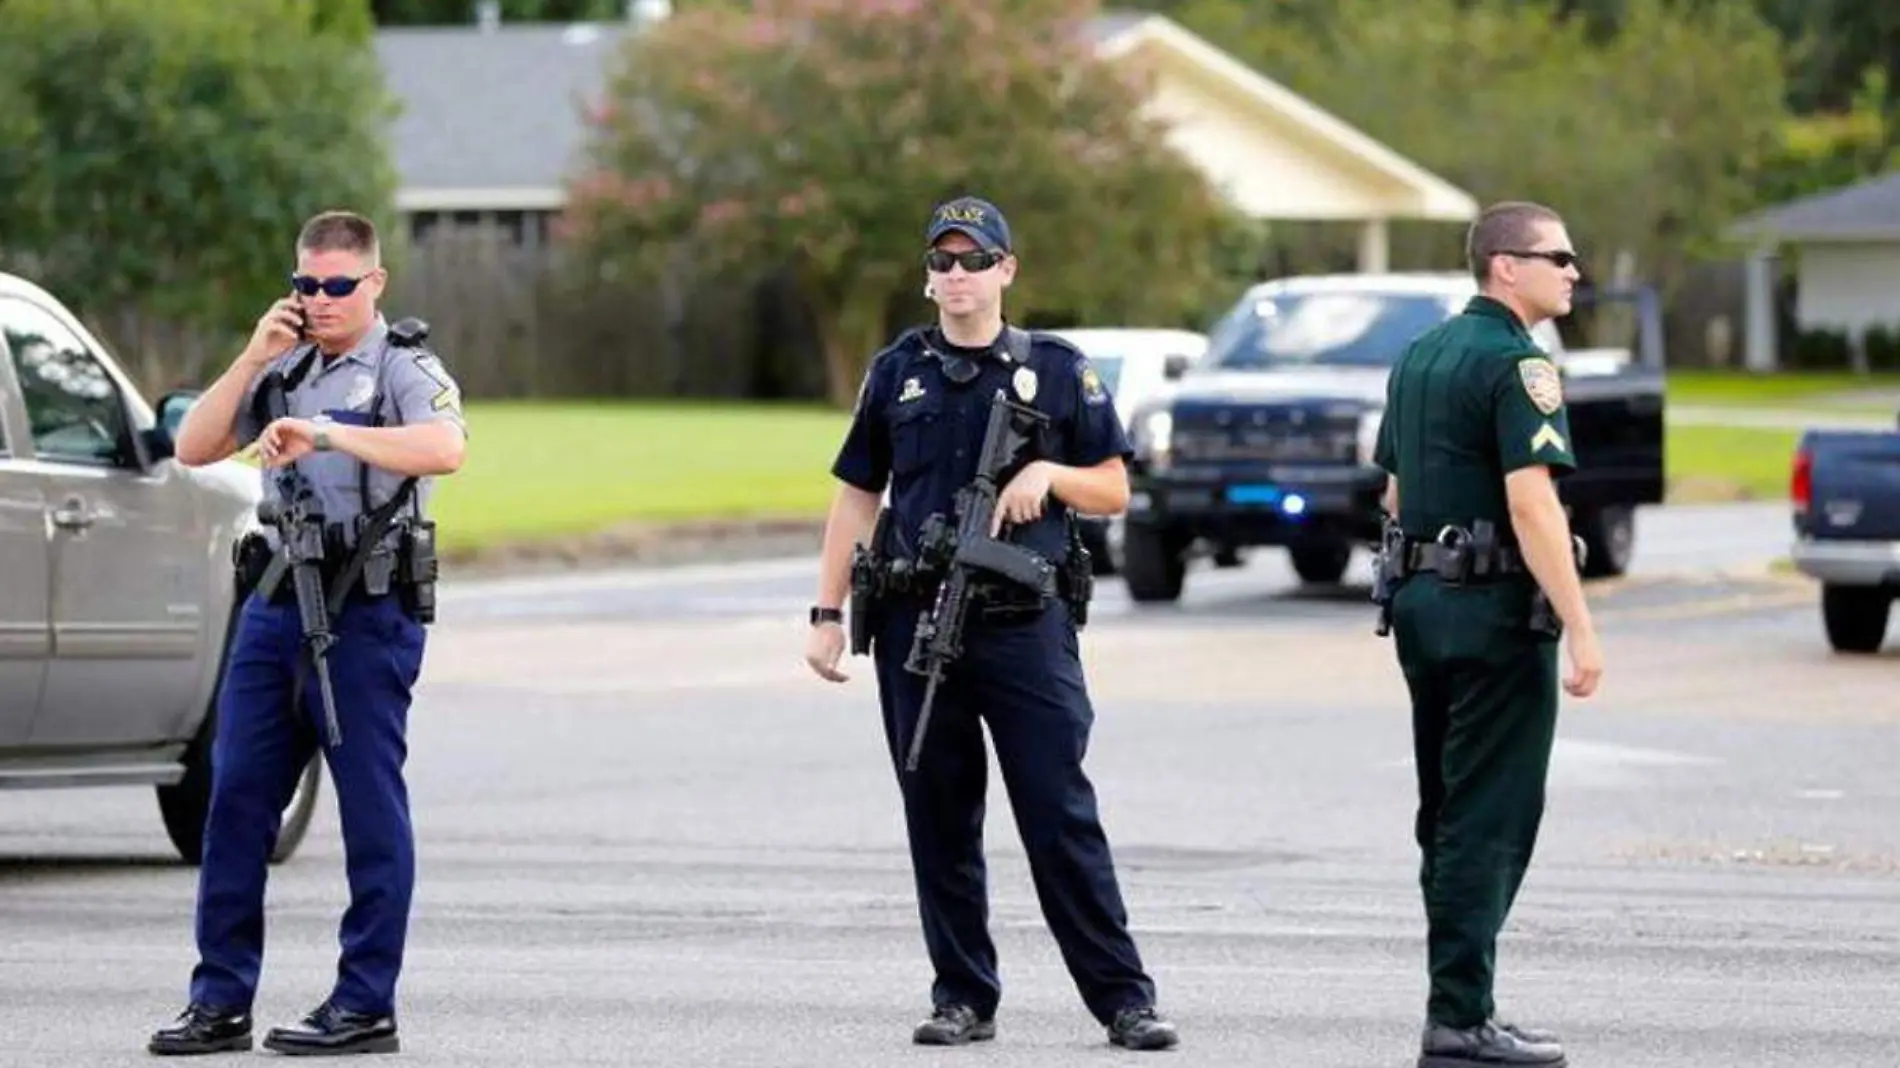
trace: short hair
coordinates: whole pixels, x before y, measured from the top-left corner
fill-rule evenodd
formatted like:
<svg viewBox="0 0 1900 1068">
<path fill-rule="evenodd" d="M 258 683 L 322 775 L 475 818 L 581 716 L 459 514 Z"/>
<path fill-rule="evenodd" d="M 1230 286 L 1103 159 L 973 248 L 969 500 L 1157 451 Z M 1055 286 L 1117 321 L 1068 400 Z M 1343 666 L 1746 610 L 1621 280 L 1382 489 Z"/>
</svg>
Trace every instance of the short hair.
<svg viewBox="0 0 1900 1068">
<path fill-rule="evenodd" d="M 1466 255 L 1468 266 L 1474 278 L 1481 284 L 1489 280 L 1490 259 L 1500 252 L 1526 249 L 1536 238 L 1536 225 L 1543 222 L 1563 223 L 1561 216 L 1551 208 L 1530 201 L 1504 201 L 1486 207 L 1469 227 L 1466 243 Z"/>
<path fill-rule="evenodd" d="M 323 212 L 309 219 L 302 227 L 297 242 L 298 251 L 339 251 L 356 253 L 375 263 L 379 260 L 379 243 L 376 228 L 368 218 L 355 212 L 336 210 Z"/>
</svg>

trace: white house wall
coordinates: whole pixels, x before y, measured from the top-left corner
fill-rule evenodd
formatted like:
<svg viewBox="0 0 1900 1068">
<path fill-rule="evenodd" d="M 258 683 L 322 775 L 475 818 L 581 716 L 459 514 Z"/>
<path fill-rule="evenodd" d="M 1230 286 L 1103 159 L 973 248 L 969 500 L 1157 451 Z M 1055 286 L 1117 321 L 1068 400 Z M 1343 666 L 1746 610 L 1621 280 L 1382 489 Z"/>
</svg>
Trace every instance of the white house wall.
<svg viewBox="0 0 1900 1068">
<path fill-rule="evenodd" d="M 1393 184 L 1343 166 L 1339 152 L 1298 139 L 1290 129 L 1276 129 L 1264 120 L 1260 108 L 1242 109 L 1225 97 L 1169 70 L 1158 77 L 1148 106 L 1151 114 L 1171 124 L 1170 141 L 1243 211 L 1260 219 L 1363 220 L 1412 215 L 1417 205 Z"/>
<path fill-rule="evenodd" d="M 1871 325 L 1900 328 L 1900 242 L 1857 244 L 1809 244 L 1799 248 L 1797 272 L 1797 320 L 1803 329 L 1845 330 L 1854 338 Z"/>
</svg>

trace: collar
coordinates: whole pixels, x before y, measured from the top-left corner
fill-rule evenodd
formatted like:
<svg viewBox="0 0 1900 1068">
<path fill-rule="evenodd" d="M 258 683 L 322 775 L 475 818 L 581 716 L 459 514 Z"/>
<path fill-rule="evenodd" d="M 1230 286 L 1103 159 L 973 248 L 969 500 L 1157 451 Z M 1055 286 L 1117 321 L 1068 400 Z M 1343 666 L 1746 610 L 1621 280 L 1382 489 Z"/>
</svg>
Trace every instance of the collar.
<svg viewBox="0 0 1900 1068">
<path fill-rule="evenodd" d="M 380 352 L 387 337 L 388 327 L 385 317 L 379 312 L 373 320 L 369 328 L 355 346 L 335 358 L 319 357 L 318 376 L 346 363 L 355 363 L 366 366 L 371 365 L 373 354 Z"/>
<path fill-rule="evenodd" d="M 932 325 L 922 332 L 924 347 L 931 352 L 953 358 L 958 357 L 986 362 L 993 361 L 1004 366 L 1014 366 L 1016 361 L 1010 353 L 1006 340 L 1011 325 L 1005 320 L 1003 326 L 992 340 L 983 346 L 967 347 L 953 344 L 943 335 L 940 326 Z"/>
<path fill-rule="evenodd" d="M 1508 306 L 1494 298 L 1481 294 L 1471 297 L 1464 309 L 1465 313 L 1479 315 L 1508 322 L 1521 331 L 1528 329 L 1521 319 Z"/>
</svg>

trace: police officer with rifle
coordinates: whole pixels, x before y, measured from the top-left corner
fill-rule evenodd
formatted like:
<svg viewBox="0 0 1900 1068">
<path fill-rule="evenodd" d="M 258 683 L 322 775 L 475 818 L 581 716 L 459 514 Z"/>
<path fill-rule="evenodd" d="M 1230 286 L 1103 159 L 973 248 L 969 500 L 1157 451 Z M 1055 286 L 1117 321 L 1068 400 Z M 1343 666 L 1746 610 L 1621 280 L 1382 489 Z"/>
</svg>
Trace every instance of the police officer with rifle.
<svg viewBox="0 0 1900 1068">
<path fill-rule="evenodd" d="M 414 881 L 414 846 L 404 772 L 407 715 L 434 609 L 434 525 L 424 517 L 432 479 L 460 469 L 466 434 L 457 385 L 425 345 L 427 327 L 413 318 L 388 325 L 376 309 L 386 283 L 374 225 L 354 212 L 327 212 L 308 220 L 297 239 L 293 292 L 267 310 L 239 358 L 198 400 L 180 427 L 175 456 L 189 466 L 213 464 L 254 443 L 263 468 L 262 528 L 237 546 L 236 585 L 243 604 L 220 687 L 213 755 L 214 776 L 198 889 L 195 964 L 186 1009 L 147 1043 L 154 1055 L 201 1054 L 252 1048 L 252 1003 L 262 966 L 266 871 L 284 808 L 313 753 L 322 751 L 336 790 L 351 902 L 340 923 L 341 955 L 331 993 L 300 1022 L 269 1031 L 264 1047 L 299 1056 L 396 1051 L 396 1002 Z"/>
<path fill-rule="evenodd" d="M 967 196 L 939 205 L 926 228 L 926 292 L 940 309 L 936 326 L 907 330 L 873 358 L 833 472 L 841 481 L 827 523 L 805 659 L 819 677 L 840 683 L 847 637 L 843 607 L 850 594 L 852 645 L 875 662 L 886 739 L 902 795 L 925 944 L 935 972 L 931 1015 L 912 1031 L 918 1044 L 953 1045 L 993 1038 L 1001 990 L 987 922 L 987 883 L 981 843 L 987 768 L 982 725 L 987 722 L 1046 918 L 1085 1005 L 1117 1047 L 1148 1050 L 1176 1045 L 1176 1029 L 1156 1011 L 1154 986 L 1135 947 L 1090 781 L 1081 764 L 1094 716 L 1076 644 L 1092 585 L 1073 514 L 1113 515 L 1126 507 L 1128 445 L 1108 391 L 1083 354 L 1060 340 L 1007 325 L 1001 297 L 1018 269 L 1008 226 L 993 203 Z"/>
</svg>

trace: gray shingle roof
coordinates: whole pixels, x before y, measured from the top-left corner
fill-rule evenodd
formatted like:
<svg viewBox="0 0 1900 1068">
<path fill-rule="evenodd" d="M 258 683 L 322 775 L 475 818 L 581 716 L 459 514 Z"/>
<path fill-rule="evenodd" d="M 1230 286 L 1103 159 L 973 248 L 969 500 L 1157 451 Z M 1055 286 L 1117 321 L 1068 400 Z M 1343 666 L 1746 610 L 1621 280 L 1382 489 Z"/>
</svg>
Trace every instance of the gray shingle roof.
<svg viewBox="0 0 1900 1068">
<path fill-rule="evenodd" d="M 1740 220 L 1729 229 L 1732 237 L 1743 239 L 1758 238 L 1793 241 L 1900 240 L 1900 169 L 1843 188 L 1794 200 Z"/>
<path fill-rule="evenodd" d="M 521 190 L 558 188 L 584 141 L 583 106 L 600 95 L 610 55 L 632 29 L 627 25 L 609 23 L 576 25 L 506 24 L 489 33 L 472 26 L 396 28 L 379 31 L 374 43 L 390 89 L 403 107 L 391 130 L 399 185 L 406 189 Z"/>
<path fill-rule="evenodd" d="M 501 191 L 517 194 L 559 189 L 576 160 L 586 138 L 582 107 L 599 96 L 610 59 L 634 28 L 627 23 L 559 24 L 505 23 L 487 33 L 475 25 L 389 28 L 378 31 L 374 43 L 390 89 L 403 107 L 391 130 L 399 188 L 413 196 L 415 191 Z M 1097 17 L 1089 27 L 1089 38 L 1099 43 L 1141 22 L 1143 14 L 1114 12 Z"/>
</svg>

